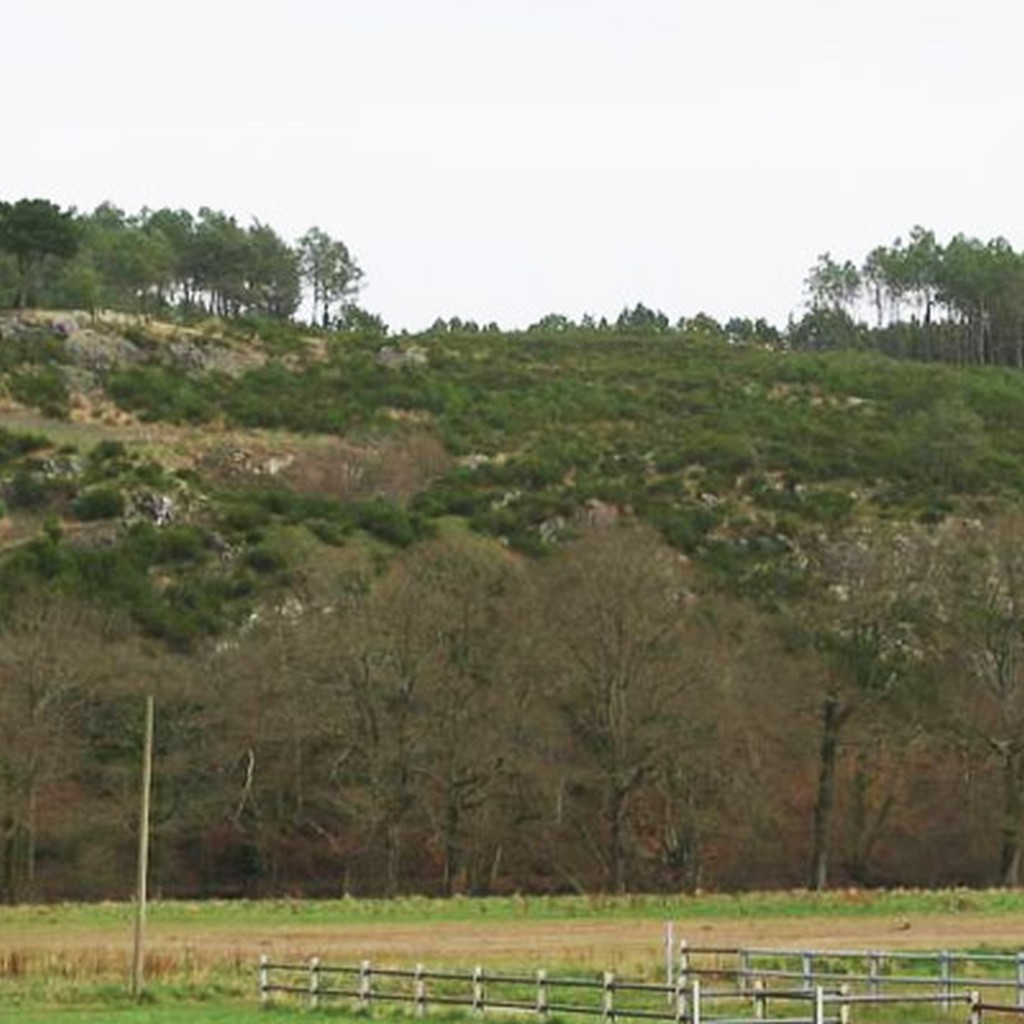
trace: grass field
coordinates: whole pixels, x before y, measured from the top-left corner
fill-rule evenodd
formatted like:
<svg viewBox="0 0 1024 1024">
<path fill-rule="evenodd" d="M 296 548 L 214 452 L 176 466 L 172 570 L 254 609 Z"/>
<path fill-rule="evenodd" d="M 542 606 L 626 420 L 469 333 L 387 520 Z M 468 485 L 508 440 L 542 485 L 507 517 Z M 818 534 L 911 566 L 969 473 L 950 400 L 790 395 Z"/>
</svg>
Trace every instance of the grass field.
<svg viewBox="0 0 1024 1024">
<path fill-rule="evenodd" d="M 353 963 L 367 956 L 378 964 L 470 967 L 474 964 L 569 971 L 615 969 L 621 976 L 658 978 L 663 964 L 663 921 L 676 921 L 676 934 L 695 944 L 774 946 L 789 948 L 1024 949 L 1024 892 L 951 890 L 938 892 L 920 891 L 743 894 L 688 897 L 519 897 L 439 901 L 417 898 L 392 900 L 159 902 L 152 905 L 147 928 L 147 1000 L 136 1006 L 124 994 L 131 954 L 131 905 L 110 903 L 12 907 L 0 909 L 0 1019 L 25 1024 L 69 1024 L 76 1021 L 122 1021 L 126 1024 L 188 1021 L 204 1024 L 268 1019 L 257 1007 L 256 965 L 262 952 L 276 959 L 303 960 L 318 954 L 328 963 Z M 290 1019 L 302 1010 L 272 1010 L 271 1019 Z"/>
<path fill-rule="evenodd" d="M 259 1021 L 268 1024 L 268 1014 L 253 1006 L 227 1004 L 216 1006 L 209 1006 L 199 1003 L 185 1002 L 171 1005 L 145 1006 L 119 1006 L 18 1008 L 5 1010 L 3 1019 L 23 1024 L 100 1024 L 107 1021 L 123 1024 L 216 1024 L 246 1024 Z M 282 1010 L 279 1015 L 281 1019 L 294 1016 Z"/>
<path fill-rule="evenodd" d="M 309 924 L 339 924 L 377 922 L 504 920 L 643 919 L 667 920 L 674 916 L 698 919 L 761 917 L 848 916 L 884 916 L 894 914 L 990 913 L 1024 913 L 1024 891 L 1001 889 L 980 890 L 960 889 L 932 890 L 839 890 L 817 893 L 801 890 L 760 893 L 707 894 L 692 896 L 666 895 L 519 896 L 483 898 L 456 897 L 446 900 L 418 897 L 384 899 L 188 901 L 153 902 L 148 914 L 152 924 L 238 927 L 277 926 L 294 920 Z M 124 903 L 26 905 L 0 908 L 0 936 L 30 926 L 106 928 L 120 926 L 131 919 L 132 907 Z"/>
</svg>

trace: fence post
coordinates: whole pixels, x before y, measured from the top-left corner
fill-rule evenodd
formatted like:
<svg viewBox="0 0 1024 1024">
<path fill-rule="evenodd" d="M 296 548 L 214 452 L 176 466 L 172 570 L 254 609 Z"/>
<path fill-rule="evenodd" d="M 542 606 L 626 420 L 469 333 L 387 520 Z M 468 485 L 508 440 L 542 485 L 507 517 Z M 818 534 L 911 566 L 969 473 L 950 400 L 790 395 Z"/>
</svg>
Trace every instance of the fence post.
<svg viewBox="0 0 1024 1024">
<path fill-rule="evenodd" d="M 540 968 L 537 972 L 537 992 L 536 1011 L 537 1015 L 540 1020 L 546 1020 L 548 1012 L 549 1001 L 548 996 L 547 971 Z"/>
<path fill-rule="evenodd" d="M 683 986 L 688 986 L 689 982 L 690 960 L 690 956 L 688 943 L 686 939 L 682 939 L 679 943 L 678 980 Z"/>
<path fill-rule="evenodd" d="M 699 979 L 695 978 L 692 983 L 691 994 L 691 1024 L 701 1024 L 702 1011 L 701 1004 L 701 984 Z"/>
<path fill-rule="evenodd" d="M 320 977 L 320 958 L 315 956 L 310 959 L 309 998 L 310 1008 L 316 1010 L 319 1005 Z"/>
<path fill-rule="evenodd" d="M 750 972 L 751 956 L 750 951 L 746 949 L 738 949 L 739 963 L 738 990 L 742 994 L 747 993 Z"/>
<path fill-rule="evenodd" d="M 879 978 L 880 958 L 880 954 L 876 951 L 871 951 L 868 956 L 868 965 L 869 983 L 868 988 L 869 994 L 876 996 L 880 994 L 880 982 Z"/>
<path fill-rule="evenodd" d="M 824 1024 L 825 1019 L 824 1008 L 824 989 L 820 986 L 814 987 L 813 1014 L 813 1018 L 814 1024 Z"/>
<path fill-rule="evenodd" d="M 758 977 L 753 980 L 753 1007 L 755 1019 L 762 1020 L 767 1016 L 767 995 L 765 979 Z"/>
<path fill-rule="evenodd" d="M 472 1007 L 473 1012 L 482 1016 L 485 1012 L 485 998 L 484 975 L 482 966 L 478 965 L 474 968 L 473 975 L 473 984 Z"/>
<path fill-rule="evenodd" d="M 615 977 L 614 972 L 605 971 L 603 975 L 602 1021 L 606 1024 L 613 1024 L 615 1019 L 614 998 L 614 991 Z"/>
<path fill-rule="evenodd" d="M 951 956 L 949 952 L 944 950 L 939 954 L 940 964 L 940 974 L 942 998 L 942 1007 L 944 1012 L 948 1013 L 951 1006 L 952 987 L 951 982 Z"/>
<path fill-rule="evenodd" d="M 668 1005 L 672 1006 L 674 982 L 674 961 L 675 953 L 674 922 L 668 920 L 665 924 L 665 971 L 666 997 Z"/>
<path fill-rule="evenodd" d="M 418 1017 L 424 1017 L 426 1013 L 426 1005 L 427 1001 L 426 984 L 424 977 L 424 968 L 421 963 L 417 963 L 415 967 L 414 980 L 414 992 L 415 1014 Z"/>
<path fill-rule="evenodd" d="M 1016 1004 L 1019 1006 L 1024 1006 L 1024 951 L 1018 951 L 1016 961 Z"/>
<path fill-rule="evenodd" d="M 261 1007 L 265 1008 L 268 1004 L 269 1000 L 269 956 L 265 953 L 260 955 L 259 970 L 259 979 L 260 999 Z"/>
<path fill-rule="evenodd" d="M 363 960 L 360 965 L 358 990 L 359 994 L 359 1004 L 362 1009 L 368 1009 L 372 998 L 371 964 L 369 960 Z"/>
<path fill-rule="evenodd" d="M 813 955 L 810 951 L 801 953 L 803 981 L 803 988 L 809 992 L 813 987 Z"/>
<path fill-rule="evenodd" d="M 675 986 L 675 1022 L 683 1022 L 687 1017 L 688 1004 L 687 999 L 687 984 L 684 976 L 681 974 L 676 977 Z"/>
<path fill-rule="evenodd" d="M 978 990 L 972 990 L 969 994 L 969 1024 L 982 1024 L 982 1011 L 980 994 Z"/>
<path fill-rule="evenodd" d="M 847 1001 L 851 991 L 851 987 L 849 983 L 842 983 L 839 988 L 839 992 L 841 1000 L 839 1018 L 840 1024 L 849 1024 L 850 1020 L 850 1003 Z"/>
</svg>

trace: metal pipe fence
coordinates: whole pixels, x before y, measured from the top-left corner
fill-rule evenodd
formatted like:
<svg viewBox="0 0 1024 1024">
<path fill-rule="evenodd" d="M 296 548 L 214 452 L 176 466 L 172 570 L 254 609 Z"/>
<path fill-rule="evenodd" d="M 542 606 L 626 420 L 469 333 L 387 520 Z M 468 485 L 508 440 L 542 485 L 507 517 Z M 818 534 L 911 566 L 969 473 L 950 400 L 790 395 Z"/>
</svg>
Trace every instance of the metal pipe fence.
<svg viewBox="0 0 1024 1024">
<path fill-rule="evenodd" d="M 994 953 L 951 951 L 811 950 L 706 946 L 691 946 L 684 939 L 666 960 L 669 981 L 697 978 L 733 986 L 737 993 L 755 997 L 755 1020 L 763 1017 L 762 997 L 773 983 L 797 984 L 803 992 L 834 984 L 843 988 L 843 1014 L 848 1016 L 853 1006 L 934 1005 L 947 1013 L 956 1006 L 968 1006 L 968 1021 L 977 1024 L 985 1013 L 1024 1017 L 1024 952 Z M 1002 992 L 1011 1002 L 990 1002 L 988 996 Z M 673 938 L 673 930 L 666 927 L 666 947 Z"/>
<path fill-rule="evenodd" d="M 945 951 L 807 950 L 705 946 L 691 946 L 683 940 L 678 947 L 677 970 L 680 976 L 707 976 L 733 980 L 741 990 L 747 990 L 755 979 L 797 981 L 806 989 L 822 983 L 846 983 L 879 995 L 885 990 L 931 987 L 940 994 L 948 997 L 974 989 L 1001 990 L 1011 994 L 1016 1005 L 1024 1007 L 1024 951 L 1004 954 Z"/>
</svg>

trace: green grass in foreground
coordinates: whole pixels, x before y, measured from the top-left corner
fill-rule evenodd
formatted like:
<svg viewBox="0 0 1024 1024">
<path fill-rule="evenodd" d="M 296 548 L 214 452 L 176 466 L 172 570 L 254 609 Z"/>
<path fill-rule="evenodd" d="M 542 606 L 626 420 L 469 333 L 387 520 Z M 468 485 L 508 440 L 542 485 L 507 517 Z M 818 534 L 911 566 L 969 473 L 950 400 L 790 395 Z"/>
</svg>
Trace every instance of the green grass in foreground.
<svg viewBox="0 0 1024 1024">
<path fill-rule="evenodd" d="M 983 890 L 949 889 L 945 890 L 845 890 L 820 893 L 801 891 L 696 895 L 567 896 L 457 897 L 447 900 L 415 897 L 381 900 L 342 898 L 335 900 L 278 899 L 254 901 L 169 901 L 150 904 L 149 921 L 158 924 L 235 928 L 245 926 L 292 924 L 305 925 L 381 922 L 464 921 L 486 918 L 492 921 L 649 918 L 653 919 L 795 917 L 823 915 L 862 916 L 953 913 L 999 914 L 1024 912 L 1024 891 L 997 889 Z M 120 927 L 132 917 L 130 903 L 25 905 L 0 908 L 0 933 L 27 927 L 95 928 L 107 925 Z"/>
<path fill-rule="evenodd" d="M 299 1018 L 356 1024 L 408 1024 L 416 1019 L 409 1015 L 376 1014 L 370 1015 L 328 1009 L 311 1012 L 295 1007 L 281 1007 L 265 1010 L 252 1006 L 226 1004 L 213 1006 L 195 1003 L 181 1003 L 173 1005 L 78 1008 L 52 1008 L 5 1012 L 2 1020 L 20 1024 L 98 1024 L 109 1021 L 113 1024 L 238 1024 L 279 1024 Z M 939 1011 L 923 1010 L 913 1007 L 899 1007 L 875 1012 L 861 1018 L 879 1024 L 936 1024 L 951 1018 L 939 1016 Z M 430 1013 L 429 1020 L 434 1024 L 466 1024 L 474 1018 L 464 1015 Z M 553 1016 L 550 1024 L 569 1024 L 569 1020 L 588 1020 L 592 1018 L 569 1018 Z M 521 1017 L 507 1017 L 502 1019 L 527 1021 L 536 1019 L 525 1014 Z"/>
<path fill-rule="evenodd" d="M 953 913 L 992 915 L 1024 912 L 1024 891 L 962 889 L 937 891 L 924 890 L 750 893 L 683 896 L 457 898 L 445 901 L 422 898 L 363 900 L 170 901 L 152 904 L 151 925 L 224 929 L 320 926 L 350 922 L 413 923 L 440 920 L 473 921 L 485 918 L 496 923 L 536 920 L 607 919 L 690 919 L 837 916 L 872 916 Z M 297 1006 L 261 1012 L 255 1004 L 255 982 L 250 964 L 219 964 L 190 979 L 169 976 L 150 990 L 148 1000 L 139 1005 L 129 1000 L 122 985 L 90 983 L 78 974 L 56 977 L 52 972 L 0 979 L 0 1020 L 19 1024 L 65 1024 L 108 1021 L 126 1024 L 221 1024 L 292 1019 L 309 1012 Z M 131 920 L 131 905 L 115 903 L 30 905 L 0 908 L 0 939 L 9 944 L 27 929 L 48 931 L 87 930 L 122 932 Z M 319 1019 L 350 1021 L 367 1019 L 341 1009 L 317 1013 Z M 393 1022 L 408 1018 L 375 1013 L 373 1018 Z M 899 1011 L 886 1018 L 891 1021 L 907 1020 Z M 430 1015 L 433 1021 L 462 1019 Z"/>
<path fill-rule="evenodd" d="M 267 1015 L 255 1007 L 223 1005 L 215 1006 L 184 1003 L 164 1006 L 140 1006 L 54 1007 L 6 1010 L 3 1018 L 19 1024 L 96 1024 L 109 1021 L 119 1024 L 181 1024 L 242 1024 L 259 1021 L 267 1022 Z"/>
<path fill-rule="evenodd" d="M 173 1003 L 133 1003 L 125 1000 L 120 1004 L 85 1006 L 62 1006 L 3 1009 L 0 1019 L 17 1024 L 100 1024 L 108 1021 L 112 1024 L 282 1024 L 300 1017 L 309 1018 L 311 1012 L 296 1005 L 284 1005 L 263 1009 L 251 1001 L 211 1003 L 186 1001 Z M 340 1009 L 327 1008 L 314 1012 L 315 1019 L 330 1022 L 360 1022 L 364 1024 L 409 1024 L 414 1018 L 408 1015 L 381 1012 L 370 1015 L 350 1012 Z M 467 1015 L 430 1013 L 430 1020 L 435 1024 L 466 1024 L 472 1019 Z"/>
</svg>

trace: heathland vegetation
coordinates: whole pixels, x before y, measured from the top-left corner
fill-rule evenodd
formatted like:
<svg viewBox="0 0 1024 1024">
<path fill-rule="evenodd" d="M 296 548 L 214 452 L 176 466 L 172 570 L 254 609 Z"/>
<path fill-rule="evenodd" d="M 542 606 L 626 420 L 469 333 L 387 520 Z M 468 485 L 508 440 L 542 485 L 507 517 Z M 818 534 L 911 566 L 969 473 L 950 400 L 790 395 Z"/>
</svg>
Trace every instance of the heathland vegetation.
<svg viewBox="0 0 1024 1024">
<path fill-rule="evenodd" d="M 165 895 L 480 893 L 1020 882 L 1024 847 L 1024 374 L 1024 259 L 1002 242 L 938 241 L 920 228 L 856 266 L 823 257 L 808 276 L 809 311 L 783 331 L 758 320 L 669 319 L 639 304 L 612 323 L 553 315 L 518 333 L 454 319 L 398 336 L 354 302 L 361 271 L 344 244 L 313 228 L 292 247 L 265 224 L 243 227 L 219 211 L 66 212 L 41 199 L 0 206 L 0 639 L 0 895 L 7 900 L 123 895 L 132 855 L 142 692 L 159 702 L 153 881 Z M 314 325 L 296 319 L 305 293 Z M 855 319 L 867 299 L 877 323 Z"/>
</svg>

